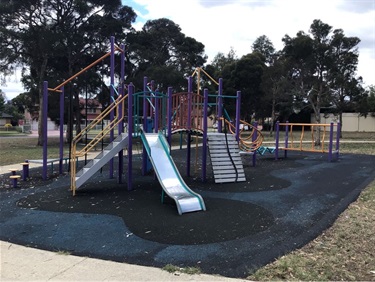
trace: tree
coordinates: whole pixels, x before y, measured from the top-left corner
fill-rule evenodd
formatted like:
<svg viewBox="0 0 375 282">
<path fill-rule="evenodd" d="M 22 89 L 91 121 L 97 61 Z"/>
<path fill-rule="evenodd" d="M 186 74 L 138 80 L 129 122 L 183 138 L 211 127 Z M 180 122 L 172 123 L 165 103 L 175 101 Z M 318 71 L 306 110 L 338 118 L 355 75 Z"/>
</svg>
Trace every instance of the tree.
<svg viewBox="0 0 375 282">
<path fill-rule="evenodd" d="M 356 109 L 361 115 L 366 117 L 370 112 L 371 116 L 375 116 L 375 86 L 370 84 L 364 92 L 364 95 L 360 97 L 357 101 Z"/>
<path fill-rule="evenodd" d="M 353 103 L 358 103 L 362 98 L 365 92 L 361 85 L 363 79 L 355 77 L 357 69 L 358 59 L 358 50 L 357 46 L 361 40 L 356 37 L 346 37 L 341 29 L 336 29 L 333 33 L 331 43 L 330 42 L 332 61 L 333 63 L 328 73 L 327 82 L 331 92 L 331 102 L 335 109 L 335 111 L 339 116 L 340 125 L 343 122 L 342 113 L 350 108 Z"/>
<path fill-rule="evenodd" d="M 102 39 L 110 34 L 124 36 L 124 31 L 131 28 L 131 24 L 135 19 L 135 13 L 130 7 L 122 6 L 120 0 L 111 1 L 107 0 L 91 0 L 85 1 L 69 0 L 65 1 L 53 0 L 15 0 L 0 2 L 0 39 L 2 51 L 0 55 L 0 61 L 5 62 L 8 67 L 1 69 L 2 73 L 9 73 L 15 64 L 20 63 L 29 70 L 29 74 L 24 76 L 22 81 L 30 93 L 37 88 L 40 108 L 40 117 L 43 110 L 42 95 L 43 81 L 48 80 L 56 83 L 63 78 L 67 78 L 83 67 L 83 61 L 87 63 L 87 57 L 94 57 L 99 49 L 103 51 L 104 45 L 109 42 Z M 40 120 L 38 131 L 39 135 L 38 144 L 43 144 L 42 133 L 43 125 Z M 77 97 L 79 91 L 74 93 Z"/>
<path fill-rule="evenodd" d="M 4 92 L 0 89 L 0 113 L 2 113 L 3 112 L 6 101 L 6 97 Z"/>
<path fill-rule="evenodd" d="M 283 116 L 292 114 L 293 110 L 290 106 L 294 102 L 290 100 L 294 98 L 290 94 L 290 82 L 286 74 L 287 72 L 285 58 L 279 54 L 273 54 L 273 58 L 271 64 L 267 67 L 266 67 L 262 77 L 262 81 L 261 88 L 264 94 L 261 98 L 260 103 L 263 107 L 263 116 L 266 117 L 271 116 L 270 128 L 269 129 L 270 135 L 271 137 L 274 129 L 274 124 L 277 118 L 276 112 L 280 117 L 280 113 Z"/>
<path fill-rule="evenodd" d="M 221 77 L 223 71 L 226 66 L 237 62 L 238 58 L 234 49 L 232 47 L 226 56 L 225 54 L 220 52 L 216 54 L 212 61 L 206 68 L 211 68 L 213 77 Z"/>
<path fill-rule="evenodd" d="M 251 53 L 244 56 L 239 60 L 235 63 L 233 71 L 230 72 L 230 78 L 228 83 L 231 84 L 233 90 L 241 90 L 241 114 L 242 118 L 250 122 L 253 116 L 259 117 L 261 105 L 258 103 L 263 94 L 261 87 L 262 76 L 266 66 L 265 65 L 264 58 L 260 53 L 254 52 L 256 53 Z"/>
<path fill-rule="evenodd" d="M 273 62 L 273 58 L 275 51 L 275 49 L 272 42 L 271 41 L 267 36 L 263 35 L 262 35 L 255 40 L 252 46 L 252 50 L 253 52 L 257 52 L 261 54 L 265 57 L 265 60 L 266 64 L 271 65 Z"/>
<path fill-rule="evenodd" d="M 6 102 L 8 103 L 5 103 L 3 112 L 8 114 L 12 116 L 11 121 L 12 126 L 16 126 L 18 125 L 18 121 L 19 119 L 23 119 L 23 115 L 24 117 L 22 110 L 21 110 L 10 101 Z"/>
<path fill-rule="evenodd" d="M 128 40 L 129 48 L 128 52 L 130 67 L 130 76 L 127 81 L 135 83 L 136 87 L 141 88 L 144 75 L 152 77 L 157 83 L 161 91 L 165 91 L 168 86 L 174 87 L 174 89 L 179 90 L 186 87 L 186 79 L 193 71 L 197 67 L 203 66 L 207 58 L 204 54 L 204 45 L 192 38 L 184 35 L 179 26 L 169 19 L 162 18 L 160 19 L 147 21 L 141 31 L 135 32 L 128 35 Z"/>
<path fill-rule="evenodd" d="M 287 35 L 283 38 L 284 46 L 283 53 L 288 62 L 289 68 L 289 76 L 292 84 L 295 101 L 303 102 L 307 101 L 312 109 L 317 123 L 320 123 L 320 113 L 323 106 L 331 106 L 334 100 L 332 93 L 337 93 L 339 85 L 349 93 L 349 88 L 355 89 L 352 83 L 356 84 L 353 78 L 356 62 L 356 49 L 354 48 L 360 40 L 356 38 L 345 38 L 340 30 L 334 31 L 332 36 L 332 27 L 319 20 L 314 20 L 309 31 L 311 36 L 302 32 L 298 32 L 296 37 L 292 38 Z M 315 140 L 317 145 L 320 144 L 320 133 L 318 128 L 318 133 Z M 351 75 L 341 76 L 340 71 Z"/>
<path fill-rule="evenodd" d="M 373 116 L 375 116 L 375 87 L 374 85 L 370 85 L 368 88 L 368 103 L 367 101 L 368 107 L 368 111 L 372 113 Z"/>
</svg>

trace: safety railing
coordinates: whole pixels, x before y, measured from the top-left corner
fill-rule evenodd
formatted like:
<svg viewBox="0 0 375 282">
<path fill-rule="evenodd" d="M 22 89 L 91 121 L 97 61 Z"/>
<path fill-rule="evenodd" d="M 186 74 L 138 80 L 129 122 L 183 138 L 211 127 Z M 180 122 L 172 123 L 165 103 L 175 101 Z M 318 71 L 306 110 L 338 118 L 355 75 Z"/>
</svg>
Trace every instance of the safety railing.
<svg viewBox="0 0 375 282">
<path fill-rule="evenodd" d="M 115 126 L 122 122 L 125 116 L 125 101 L 128 95 L 120 96 L 111 104 L 100 114 L 85 128 L 78 134 L 74 137 L 72 141 L 71 156 L 71 190 L 73 191 L 73 195 L 75 194 L 76 184 L 75 177 L 76 179 L 76 174 L 78 158 L 86 155 L 100 142 L 115 128 Z M 77 151 L 77 145 L 88 132 L 93 129 L 107 117 L 108 117 L 113 110 L 115 115 L 111 122 L 106 125 L 92 140 L 81 149 Z"/>
<path fill-rule="evenodd" d="M 203 111 L 204 97 L 195 93 L 182 92 L 184 93 L 177 93 L 172 96 L 172 122 L 171 126 L 172 128 L 172 132 L 180 129 L 184 129 L 198 132 L 203 130 Z"/>
<path fill-rule="evenodd" d="M 339 144 L 340 128 L 339 123 L 335 124 L 331 123 L 327 124 L 299 123 L 285 123 L 276 123 L 276 157 L 278 157 L 278 150 L 284 150 L 286 155 L 286 151 L 301 151 L 305 152 L 328 153 L 329 155 L 329 161 L 331 161 L 334 153 L 337 157 L 339 153 Z M 285 127 L 285 133 L 284 146 L 279 144 L 280 132 L 280 127 Z M 336 140 L 336 144 L 334 149 L 334 140 Z"/>
</svg>

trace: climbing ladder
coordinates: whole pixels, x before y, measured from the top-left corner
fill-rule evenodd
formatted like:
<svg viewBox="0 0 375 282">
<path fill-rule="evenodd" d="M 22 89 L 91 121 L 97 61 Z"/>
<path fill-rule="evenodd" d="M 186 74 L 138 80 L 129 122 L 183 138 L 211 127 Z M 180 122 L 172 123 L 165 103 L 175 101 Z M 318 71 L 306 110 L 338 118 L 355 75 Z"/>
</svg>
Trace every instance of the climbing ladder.
<svg viewBox="0 0 375 282">
<path fill-rule="evenodd" d="M 233 134 L 217 133 L 208 133 L 208 140 L 209 152 L 211 160 L 215 183 L 222 183 L 237 182 L 246 181 L 242 160 L 240 155 L 240 151 L 238 143 L 234 135 Z"/>
</svg>

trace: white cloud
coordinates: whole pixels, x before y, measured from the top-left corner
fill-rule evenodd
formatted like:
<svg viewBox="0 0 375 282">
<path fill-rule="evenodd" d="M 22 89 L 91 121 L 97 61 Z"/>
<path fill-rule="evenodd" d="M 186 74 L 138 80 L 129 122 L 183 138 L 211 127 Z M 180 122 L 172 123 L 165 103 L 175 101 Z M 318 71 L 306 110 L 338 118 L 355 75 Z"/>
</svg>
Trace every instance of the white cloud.
<svg viewBox="0 0 375 282">
<path fill-rule="evenodd" d="M 251 46 L 256 38 L 265 34 L 273 43 L 275 48 L 279 50 L 283 48 L 282 39 L 286 34 L 293 37 L 301 30 L 307 33 L 314 19 L 319 19 L 337 29 L 342 29 L 346 36 L 355 36 L 360 38 L 359 53 L 358 75 L 362 76 L 366 85 L 375 84 L 375 0 L 308 0 L 304 1 L 290 0 L 271 0 L 267 1 L 247 0 L 181 0 L 177 1 L 165 0 L 132 0 L 138 4 L 143 6 L 145 10 L 139 18 L 142 22 L 151 19 L 168 18 L 180 26 L 184 34 L 194 38 L 205 45 L 205 50 L 211 61 L 218 52 L 227 54 L 232 46 L 238 57 L 251 52 Z"/>
</svg>

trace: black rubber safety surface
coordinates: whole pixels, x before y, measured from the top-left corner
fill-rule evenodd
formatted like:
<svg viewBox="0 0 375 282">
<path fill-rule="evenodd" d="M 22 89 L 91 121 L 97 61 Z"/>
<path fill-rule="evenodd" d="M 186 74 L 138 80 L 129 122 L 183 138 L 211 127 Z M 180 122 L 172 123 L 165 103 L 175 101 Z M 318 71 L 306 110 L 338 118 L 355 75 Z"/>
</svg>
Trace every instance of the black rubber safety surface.
<svg viewBox="0 0 375 282">
<path fill-rule="evenodd" d="M 290 153 L 286 159 L 274 160 L 272 155 L 259 156 L 256 167 L 252 166 L 251 157 L 243 157 L 247 182 L 215 184 L 209 162 L 207 169 L 207 182 L 201 182 L 201 167 L 199 154 L 192 151 L 191 177 L 186 176 L 186 150 L 174 150 L 171 155 L 189 187 L 202 195 L 208 210 L 178 215 L 174 201 L 166 197 L 161 204 L 161 187 L 154 175 L 141 176 L 139 156 L 133 158 L 133 191 L 127 191 L 127 184 L 118 184 L 117 178 L 109 179 L 107 166 L 80 189 L 74 198 L 69 189 L 70 181 L 68 176 L 62 176 L 33 188 L 22 189 L 0 189 L 0 239 L 11 242 L 53 251 L 67 251 L 77 255 L 150 266 L 162 267 L 168 264 L 184 267 L 199 267 L 203 273 L 224 275 L 230 277 L 245 277 L 258 268 L 282 255 L 306 244 L 331 225 L 337 217 L 375 177 L 375 156 L 344 154 L 335 162 L 328 162 L 326 154 Z"/>
</svg>

